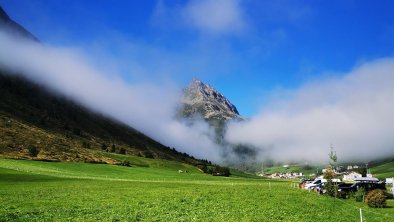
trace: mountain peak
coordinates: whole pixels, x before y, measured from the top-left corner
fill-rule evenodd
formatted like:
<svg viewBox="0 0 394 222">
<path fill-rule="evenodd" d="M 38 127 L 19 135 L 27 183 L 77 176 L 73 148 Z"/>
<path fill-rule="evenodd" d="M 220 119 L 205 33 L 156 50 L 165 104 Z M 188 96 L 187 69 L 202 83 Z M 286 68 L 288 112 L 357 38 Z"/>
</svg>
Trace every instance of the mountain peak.
<svg viewBox="0 0 394 222">
<path fill-rule="evenodd" d="M 197 84 L 201 83 L 201 79 L 200 81 L 197 77 L 193 77 L 191 83 L 193 84 Z"/>
<path fill-rule="evenodd" d="M 198 114 L 202 116 L 208 120 L 214 119 L 225 120 L 238 119 L 242 119 L 236 107 L 225 97 L 210 85 L 204 83 L 200 80 L 196 78 L 193 78 L 188 87 L 184 89 L 183 102 L 183 111 L 182 109 L 183 116 L 192 116 Z"/>
<path fill-rule="evenodd" d="M 206 86 L 206 84 L 202 82 L 202 81 L 195 77 L 193 77 L 191 83 L 190 81 L 189 87 L 202 87 Z"/>
</svg>

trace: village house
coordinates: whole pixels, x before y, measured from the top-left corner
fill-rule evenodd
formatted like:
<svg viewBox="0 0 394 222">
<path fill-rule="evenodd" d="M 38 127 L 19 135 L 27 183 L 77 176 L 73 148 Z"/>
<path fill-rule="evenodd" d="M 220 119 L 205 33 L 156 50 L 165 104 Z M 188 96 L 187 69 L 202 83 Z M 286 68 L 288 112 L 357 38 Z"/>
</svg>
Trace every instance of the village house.
<svg viewBox="0 0 394 222">
<path fill-rule="evenodd" d="M 271 178 L 277 178 L 288 179 L 292 179 L 304 176 L 302 172 L 297 173 L 299 172 L 292 172 L 290 173 L 274 173 L 268 176 Z"/>
<path fill-rule="evenodd" d="M 357 165 L 348 165 L 347 168 L 348 172 L 349 171 L 353 169 L 357 169 L 360 167 Z"/>
<path fill-rule="evenodd" d="M 354 181 L 354 179 L 362 177 L 362 174 L 352 171 L 350 172 L 349 172 L 343 175 L 343 180 L 352 181 Z"/>
</svg>

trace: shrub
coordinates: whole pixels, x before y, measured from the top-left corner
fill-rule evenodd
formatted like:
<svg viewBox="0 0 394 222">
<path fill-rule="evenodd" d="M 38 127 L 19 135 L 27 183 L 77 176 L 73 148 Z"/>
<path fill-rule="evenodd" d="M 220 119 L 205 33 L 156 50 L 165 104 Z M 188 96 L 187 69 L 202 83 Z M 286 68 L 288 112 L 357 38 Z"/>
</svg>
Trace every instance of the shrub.
<svg viewBox="0 0 394 222">
<path fill-rule="evenodd" d="M 384 192 L 385 194 L 386 199 L 394 199 L 394 197 L 393 193 L 387 192 L 388 191 Z"/>
<path fill-rule="evenodd" d="M 39 149 L 38 151 L 37 147 L 33 146 L 29 146 L 28 148 L 28 152 L 31 157 L 37 157 L 38 153 L 39 155 Z"/>
<path fill-rule="evenodd" d="M 214 167 L 213 167 L 212 171 L 212 175 L 217 176 L 223 176 L 227 177 L 230 176 L 230 172 L 229 168 L 226 167 L 216 166 Z"/>
<path fill-rule="evenodd" d="M 354 192 L 352 195 L 355 199 L 357 202 L 362 202 L 363 200 L 363 198 L 365 194 L 366 193 L 364 188 L 359 188 L 358 191 Z"/>
<path fill-rule="evenodd" d="M 350 197 L 349 196 L 347 192 L 341 191 L 339 192 L 337 192 L 337 197 L 342 199 L 346 199 Z"/>
<path fill-rule="evenodd" d="M 205 173 L 209 172 L 208 171 L 208 169 L 207 165 L 203 164 L 202 165 L 198 165 L 198 168 L 204 172 Z"/>
<path fill-rule="evenodd" d="M 337 197 L 337 189 L 338 189 L 337 185 L 334 184 L 331 179 L 328 179 L 328 180 L 324 188 L 326 189 L 326 195 L 333 197 Z"/>
<path fill-rule="evenodd" d="M 131 165 L 129 161 L 125 160 L 123 160 L 120 165 L 123 166 L 125 166 L 130 167 Z"/>
<path fill-rule="evenodd" d="M 383 190 L 377 189 L 376 189 L 369 192 L 366 197 L 366 201 L 369 207 L 376 208 L 381 208 L 386 207 L 387 203 L 386 202 L 386 198 Z"/>
<path fill-rule="evenodd" d="M 126 153 L 126 152 L 125 148 L 121 147 L 123 148 L 120 148 L 118 153 L 121 154 L 125 155 Z"/>
<path fill-rule="evenodd" d="M 97 164 L 107 164 L 107 163 L 101 160 L 88 159 L 84 158 L 84 162 L 86 163 Z"/>
<path fill-rule="evenodd" d="M 113 144 L 110 149 L 109 151 L 113 153 L 114 152 L 116 151 L 116 146 Z"/>
<path fill-rule="evenodd" d="M 154 158 L 154 156 L 152 152 L 148 150 L 147 150 L 143 152 L 143 156 L 146 158 Z"/>
</svg>

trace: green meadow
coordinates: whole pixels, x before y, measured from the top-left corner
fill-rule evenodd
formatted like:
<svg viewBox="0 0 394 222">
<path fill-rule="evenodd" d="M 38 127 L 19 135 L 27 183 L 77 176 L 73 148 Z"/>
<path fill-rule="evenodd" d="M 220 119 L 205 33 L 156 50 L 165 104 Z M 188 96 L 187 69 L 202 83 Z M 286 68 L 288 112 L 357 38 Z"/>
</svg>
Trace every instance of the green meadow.
<svg viewBox="0 0 394 222">
<path fill-rule="evenodd" d="M 0 159 L 0 221 L 314 221 L 359 221 L 359 208 L 362 208 L 364 221 L 394 221 L 394 203 L 392 199 L 388 201 L 389 208 L 379 209 L 368 208 L 365 204 L 348 200 L 341 200 L 319 195 L 293 187 L 294 183 L 290 181 L 284 181 L 248 178 L 241 174 L 229 178 L 209 176 L 191 166 L 174 162 L 133 157 L 131 161 L 131 167 L 97 164 L 62 162 L 45 162 L 22 160 Z"/>
<path fill-rule="evenodd" d="M 387 163 L 371 168 L 371 172 L 374 176 L 383 180 L 386 178 L 394 177 L 394 161 L 392 161 Z"/>
</svg>

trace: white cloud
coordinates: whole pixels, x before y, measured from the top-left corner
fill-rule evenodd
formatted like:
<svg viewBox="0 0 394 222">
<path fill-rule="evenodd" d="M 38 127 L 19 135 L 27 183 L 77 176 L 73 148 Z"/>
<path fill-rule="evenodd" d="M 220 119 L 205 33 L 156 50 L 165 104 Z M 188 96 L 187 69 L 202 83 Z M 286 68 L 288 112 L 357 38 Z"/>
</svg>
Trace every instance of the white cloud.
<svg viewBox="0 0 394 222">
<path fill-rule="evenodd" d="M 229 126 L 226 137 L 230 142 L 254 145 L 262 150 L 260 158 L 269 157 L 284 160 L 293 159 L 326 160 L 330 142 L 334 145 L 340 159 L 369 159 L 394 155 L 394 95 L 394 57 L 370 62 L 359 66 L 341 78 L 326 79 L 308 84 L 295 91 L 288 93 L 289 99 L 275 100 L 258 115 L 243 123 L 233 123 Z M 102 71 L 102 67 L 92 66 L 78 50 L 69 48 L 52 47 L 36 43 L 16 41 L 0 32 L 0 66 L 24 75 L 34 81 L 38 82 L 87 106 L 94 110 L 110 116 L 135 128 L 167 145 L 200 158 L 205 158 L 215 161 L 221 161 L 221 153 L 223 149 L 212 142 L 212 129 L 202 122 L 189 126 L 173 120 L 174 109 L 178 102 L 180 90 L 169 85 L 163 86 L 149 82 L 138 84 L 127 83 L 115 75 L 110 76 Z M 146 66 L 137 62 L 137 65 Z"/>
<path fill-rule="evenodd" d="M 158 1 L 153 16 L 155 23 L 159 23 L 168 28 L 169 25 L 174 25 L 195 29 L 204 34 L 211 34 L 215 35 L 228 34 L 240 34 L 246 30 L 247 24 L 245 17 L 245 14 L 239 0 L 190 0 L 184 5 L 172 7 L 165 5 L 163 1 Z"/>
<path fill-rule="evenodd" d="M 254 145 L 265 151 L 260 155 L 280 160 L 296 160 L 303 159 L 323 161 L 328 159 L 329 144 L 333 144 L 338 153 L 339 158 L 343 160 L 370 160 L 374 158 L 390 157 L 394 156 L 394 74 L 394 59 L 390 58 L 370 62 L 356 68 L 341 78 L 328 79 L 308 84 L 296 91 L 292 92 L 290 98 L 281 100 L 276 100 L 258 115 L 243 123 L 234 123 L 228 128 L 227 139 L 232 142 L 236 143 L 240 142 Z"/>
<path fill-rule="evenodd" d="M 182 11 L 182 15 L 186 20 L 191 25 L 203 32 L 214 33 L 236 33 L 244 30 L 246 24 L 243 12 L 240 4 L 238 0 L 191 0 L 185 7 Z"/>
<path fill-rule="evenodd" d="M 205 158 L 219 162 L 221 149 L 212 142 L 209 135 L 212 131 L 207 125 L 202 122 L 189 126 L 174 120 L 175 108 L 178 104 L 181 90 L 170 86 L 155 85 L 151 83 L 131 84 L 127 83 L 115 75 L 108 75 L 90 64 L 87 57 L 76 49 L 49 46 L 38 43 L 27 41 L 16 40 L 0 31 L 0 67 L 22 75 L 33 81 L 43 85 L 76 101 L 94 110 L 116 119 L 137 129 L 168 146 L 170 146 L 199 158 Z"/>
</svg>

